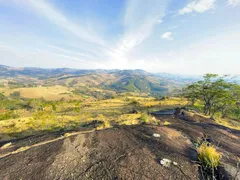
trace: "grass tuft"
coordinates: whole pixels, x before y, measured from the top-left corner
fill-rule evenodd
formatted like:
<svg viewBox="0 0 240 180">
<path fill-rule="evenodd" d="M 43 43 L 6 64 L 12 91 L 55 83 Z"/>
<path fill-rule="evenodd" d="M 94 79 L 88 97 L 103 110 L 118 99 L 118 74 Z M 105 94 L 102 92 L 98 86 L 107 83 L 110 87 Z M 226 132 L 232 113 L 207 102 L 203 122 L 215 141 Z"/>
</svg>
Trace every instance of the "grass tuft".
<svg viewBox="0 0 240 180">
<path fill-rule="evenodd" d="M 166 126 L 172 124 L 170 122 L 166 121 L 165 120 L 163 125 Z"/>
<path fill-rule="evenodd" d="M 221 153 L 217 152 L 217 151 L 214 145 L 210 145 L 209 143 L 204 142 L 199 146 L 197 150 L 198 154 L 198 159 L 203 167 L 205 168 L 203 169 L 214 169 L 218 167 L 220 163 L 220 161 L 222 157 Z"/>
</svg>

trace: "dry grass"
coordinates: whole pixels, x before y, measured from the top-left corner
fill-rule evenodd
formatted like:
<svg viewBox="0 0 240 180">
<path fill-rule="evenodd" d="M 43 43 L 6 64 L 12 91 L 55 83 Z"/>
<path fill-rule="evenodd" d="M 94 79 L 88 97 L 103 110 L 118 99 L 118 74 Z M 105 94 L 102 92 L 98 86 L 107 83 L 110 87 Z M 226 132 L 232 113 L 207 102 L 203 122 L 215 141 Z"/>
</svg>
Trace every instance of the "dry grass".
<svg viewBox="0 0 240 180">
<path fill-rule="evenodd" d="M 230 119 L 226 119 L 218 118 L 217 117 L 216 122 L 219 124 L 233 129 L 240 130 L 240 123 Z"/>
<path fill-rule="evenodd" d="M 141 115 L 142 114 L 122 114 L 124 115 L 120 115 L 116 121 L 121 125 L 133 125 L 138 124 L 140 123 L 139 119 Z"/>
<path fill-rule="evenodd" d="M 4 149 L 8 148 L 13 144 L 10 142 L 8 143 L 7 143 L 0 147 L 0 149 Z"/>
<path fill-rule="evenodd" d="M 13 119 L 4 120 L 0 121 L 0 133 L 1 131 L 0 140 L 10 140 L 11 138 L 22 137 L 34 134 L 45 131 L 56 131 L 62 129 L 73 130 L 79 127 L 83 124 L 96 120 L 104 122 L 97 129 L 109 128 L 114 123 L 121 125 L 133 125 L 138 124 L 143 122 L 147 124 L 157 124 L 160 122 L 153 117 L 143 112 L 148 110 L 151 111 L 152 109 L 147 107 L 157 104 L 156 110 L 159 110 L 159 104 L 163 101 L 158 101 L 154 98 L 133 96 L 133 97 L 120 96 L 113 99 L 99 100 L 92 98 L 81 99 L 81 101 L 60 101 L 55 104 L 57 110 L 53 110 L 51 105 L 45 107 L 43 111 L 32 112 L 24 110 L 19 110 L 15 111 L 21 116 L 19 118 Z M 47 93 L 46 87 L 39 87 L 36 93 L 39 92 L 38 96 L 34 95 L 34 97 L 44 96 L 46 97 L 51 94 L 55 93 L 55 99 L 58 95 L 62 97 L 62 94 L 56 95 L 60 88 L 60 92 L 65 92 L 69 89 L 63 89 L 59 86 L 49 88 Z M 136 114 L 132 114 L 128 112 L 134 107 L 128 104 L 132 100 L 136 100 L 140 105 L 141 111 Z M 182 99 L 174 99 L 173 102 L 170 98 L 170 104 L 176 103 L 174 106 L 180 103 Z M 27 92 L 30 90 L 31 93 L 36 88 L 19 88 Z M 141 122 L 140 117 L 144 118 Z M 166 101 L 165 104 L 169 104 Z M 161 108 L 165 108 L 162 105 Z M 28 97 L 32 96 L 30 94 Z"/>
<path fill-rule="evenodd" d="M 33 98 L 31 99 L 38 98 L 43 98 L 46 100 L 59 100 L 62 98 L 69 99 L 73 98 L 70 95 L 72 90 L 66 87 L 62 86 L 57 85 L 59 86 L 44 87 L 40 87 L 22 88 L 16 88 L 12 89 L 8 88 L 1 88 L 0 91 L 5 93 L 3 94 L 7 96 L 16 91 L 19 91 L 21 96 L 21 97 L 28 98 Z M 79 98 L 76 96 L 75 94 L 75 98 Z"/>
<path fill-rule="evenodd" d="M 163 121 L 165 122 L 162 124 L 166 126 L 171 124 L 171 123 L 167 121 Z"/>
<path fill-rule="evenodd" d="M 198 154 L 198 159 L 203 167 L 210 169 L 213 169 L 219 166 L 222 155 L 218 152 L 217 151 L 214 145 L 211 145 L 205 142 L 199 146 L 197 150 Z"/>
</svg>

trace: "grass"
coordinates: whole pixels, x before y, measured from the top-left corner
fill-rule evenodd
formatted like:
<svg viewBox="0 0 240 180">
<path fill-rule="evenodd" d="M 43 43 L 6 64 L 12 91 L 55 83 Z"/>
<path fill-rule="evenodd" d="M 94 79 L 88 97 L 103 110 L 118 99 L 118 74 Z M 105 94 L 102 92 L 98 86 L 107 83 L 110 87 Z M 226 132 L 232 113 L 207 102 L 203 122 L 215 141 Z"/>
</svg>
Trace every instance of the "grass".
<svg viewBox="0 0 240 180">
<path fill-rule="evenodd" d="M 220 161 L 222 157 L 222 155 L 218 152 L 217 151 L 214 145 L 210 145 L 209 143 L 205 142 L 203 142 L 198 148 L 197 150 L 198 154 L 198 159 L 203 167 L 207 169 L 214 169 L 218 167 L 220 163 Z"/>
<path fill-rule="evenodd" d="M 226 119 L 218 118 L 216 120 L 217 123 L 226 127 L 233 129 L 240 130 L 240 122 L 239 121 L 225 118 Z"/>
<path fill-rule="evenodd" d="M 0 149 L 4 149 L 8 148 L 13 144 L 10 142 L 8 143 L 7 143 L 0 147 Z"/>
<path fill-rule="evenodd" d="M 124 93 L 117 96 L 113 99 L 100 100 L 92 97 L 88 98 L 84 98 L 80 97 L 80 100 L 76 99 L 50 101 L 38 99 L 28 99 L 8 100 L 4 100 L 4 103 L 0 104 L 0 112 L 3 112 L 2 115 L 9 112 L 9 105 L 14 105 L 14 114 L 19 116 L 4 116 L 0 122 L 0 140 L 10 140 L 16 138 L 23 137 L 44 132 L 51 132 L 61 130 L 76 130 L 83 125 L 96 120 L 104 122 L 97 127 L 99 129 L 110 128 L 112 124 L 127 125 L 133 125 L 142 123 L 151 124 L 158 124 L 159 122 L 153 117 L 145 113 L 160 109 L 178 106 L 179 104 L 183 103 L 182 99 L 169 98 L 169 101 L 162 101 L 145 95 L 141 96 L 138 94 L 124 94 Z M 55 93 L 60 99 L 67 94 L 60 94 L 67 89 L 63 89 L 59 86 L 54 87 L 19 88 L 20 94 L 27 89 L 33 91 L 38 88 L 38 97 L 46 95 L 45 88 L 49 90 L 48 94 Z M 31 106 L 31 110 L 25 109 L 23 105 L 27 105 Z M 138 113 L 132 113 L 132 109 L 136 109 Z M 3 93 L 6 95 L 12 93 L 8 88 L 9 92 Z M 61 89 L 58 93 L 57 87 Z M 129 103 L 132 102 L 137 102 L 137 107 L 135 103 Z M 12 90 L 16 92 L 16 88 Z M 28 95 L 29 98 L 32 95 Z"/>
<path fill-rule="evenodd" d="M 71 99 L 71 92 L 69 88 L 64 86 L 56 85 L 58 86 L 43 87 L 39 87 L 21 88 L 13 88 L 15 89 L 9 88 L 0 88 L 0 92 L 4 92 L 2 93 L 6 96 L 8 96 L 14 92 L 20 92 L 21 97 L 32 99 L 40 98 L 44 98 L 46 100 L 60 100 L 61 98 L 70 99 Z M 75 95 L 75 98 L 79 97 Z"/>
<path fill-rule="evenodd" d="M 172 124 L 170 122 L 166 121 L 165 120 L 163 125 L 166 126 Z"/>
<path fill-rule="evenodd" d="M 142 123 L 149 123 L 149 115 L 146 113 L 142 113 L 140 117 L 141 118 L 139 118 Z"/>
</svg>

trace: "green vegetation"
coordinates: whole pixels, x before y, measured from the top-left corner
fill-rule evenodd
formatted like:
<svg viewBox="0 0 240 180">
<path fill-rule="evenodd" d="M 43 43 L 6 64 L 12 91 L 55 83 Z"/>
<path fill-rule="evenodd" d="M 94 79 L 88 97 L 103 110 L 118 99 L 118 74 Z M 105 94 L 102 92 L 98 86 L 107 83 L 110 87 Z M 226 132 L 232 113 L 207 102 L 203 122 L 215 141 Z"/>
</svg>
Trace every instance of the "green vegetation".
<svg viewBox="0 0 240 180">
<path fill-rule="evenodd" d="M 47 132 L 63 130 L 76 130 L 82 127 L 93 127 L 99 129 L 108 128 L 118 124 L 121 125 L 131 125 L 143 123 L 150 124 L 157 124 L 158 122 L 155 118 L 147 114 L 147 112 L 186 104 L 186 101 L 180 98 L 171 98 L 164 100 L 159 100 L 155 98 L 144 95 L 129 93 L 116 94 L 114 98 L 111 97 L 97 98 L 93 95 L 89 96 L 82 94 L 73 95 L 72 99 L 64 99 L 65 94 L 61 94 L 62 98 L 59 100 L 55 100 L 40 98 L 30 98 L 22 97 L 22 93 L 14 93 L 19 91 L 5 89 L 4 94 L 8 94 L 8 96 L 1 96 L 4 98 L 0 102 L 1 119 L 0 124 L 1 140 L 8 140 L 14 138 L 27 136 L 29 135 Z M 50 92 L 54 92 L 60 95 L 56 87 L 48 87 Z M 31 92 L 33 88 L 25 88 L 24 91 Z M 46 93 L 45 91 L 41 91 L 42 94 L 38 94 L 38 97 L 40 97 Z M 95 88 L 90 88 L 89 91 L 95 91 Z M 104 94 L 105 90 L 101 90 L 100 93 Z M 45 88 L 39 87 L 41 90 Z M 94 123 L 96 122 L 102 122 L 100 123 Z"/>
<path fill-rule="evenodd" d="M 3 100 L 7 98 L 1 93 L 0 94 L 0 100 Z"/>
<path fill-rule="evenodd" d="M 14 91 L 14 92 L 10 94 L 10 97 L 14 99 L 16 99 L 20 98 L 20 92 L 18 91 Z"/>
<path fill-rule="evenodd" d="M 143 113 L 140 117 L 141 118 L 139 118 L 142 123 L 149 123 L 149 115 L 147 113 Z"/>
<path fill-rule="evenodd" d="M 145 92 L 158 94 L 163 94 L 167 92 L 168 90 L 168 88 L 164 86 L 163 87 L 161 83 L 158 79 L 157 81 L 150 78 L 143 77 L 138 75 L 132 75 L 134 76 L 129 76 L 125 77 L 114 83 L 113 83 L 109 86 L 108 87 L 120 92 Z"/>
<path fill-rule="evenodd" d="M 192 84 L 187 87 L 184 91 L 184 95 L 188 98 L 190 102 L 190 106 L 194 107 L 201 111 L 206 115 L 213 117 L 217 115 L 219 115 L 223 118 L 228 117 L 239 119 L 239 112 L 240 106 L 239 108 L 240 96 L 240 86 L 236 83 L 230 82 L 226 80 L 226 76 L 222 77 L 219 76 L 215 74 L 206 74 L 203 80 Z"/>
<path fill-rule="evenodd" d="M 15 119 L 19 117 L 20 116 L 13 111 L 8 111 L 10 112 L 2 112 L 0 115 L 0 120 Z"/>
<path fill-rule="evenodd" d="M 239 85 L 228 82 L 222 77 L 215 75 L 206 75 L 203 81 L 196 82 L 186 88 L 184 95 L 187 99 L 183 97 L 171 97 L 166 94 L 171 86 L 167 80 L 161 80 L 143 71 L 132 71 L 122 71 L 87 74 L 89 71 L 78 74 L 73 74 L 59 75 L 48 77 L 36 72 L 30 77 L 22 75 L 20 78 L 11 78 L 2 80 L 5 86 L 0 88 L 0 139 L 8 140 L 13 138 L 26 136 L 39 133 L 62 130 L 75 130 L 87 126 L 99 129 L 111 127 L 115 125 L 131 125 L 144 123 L 147 124 L 158 124 L 159 122 L 149 114 L 149 112 L 164 109 L 170 109 L 184 106 L 189 103 L 193 108 L 198 109 L 208 115 L 223 116 L 215 121 L 229 127 L 239 127 L 238 123 L 240 110 L 239 101 Z M 167 120 L 163 125 L 168 125 L 170 124 Z"/>
</svg>

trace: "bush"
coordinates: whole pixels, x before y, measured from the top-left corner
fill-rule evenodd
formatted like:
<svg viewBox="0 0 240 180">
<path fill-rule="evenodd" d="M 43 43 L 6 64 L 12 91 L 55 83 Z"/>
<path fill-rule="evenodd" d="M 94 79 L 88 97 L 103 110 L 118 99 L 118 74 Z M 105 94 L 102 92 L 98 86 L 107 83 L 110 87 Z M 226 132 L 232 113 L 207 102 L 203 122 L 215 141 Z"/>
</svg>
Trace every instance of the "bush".
<svg viewBox="0 0 240 180">
<path fill-rule="evenodd" d="M 16 99 L 20 98 L 20 92 L 18 91 L 14 91 L 14 92 L 10 94 L 10 97 Z"/>
<path fill-rule="evenodd" d="M 138 106 L 140 106 L 140 103 L 136 100 L 131 100 L 129 103 L 129 105 Z"/>
<path fill-rule="evenodd" d="M 1 93 L 0 94 L 0 100 L 3 100 L 7 98 Z"/>
<path fill-rule="evenodd" d="M 11 111 L 9 112 L 8 112 L 0 114 L 0 120 L 14 119 L 18 118 L 20 116 L 12 111 Z"/>
</svg>

